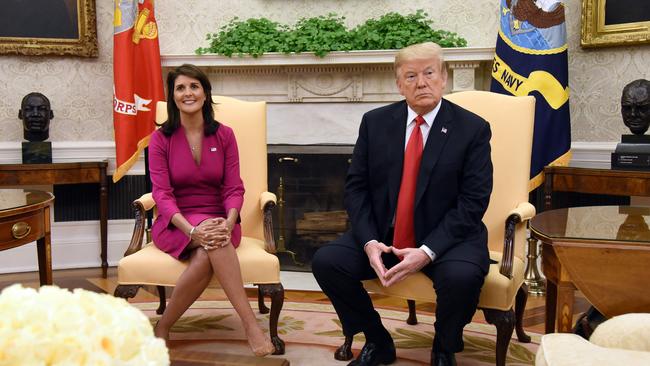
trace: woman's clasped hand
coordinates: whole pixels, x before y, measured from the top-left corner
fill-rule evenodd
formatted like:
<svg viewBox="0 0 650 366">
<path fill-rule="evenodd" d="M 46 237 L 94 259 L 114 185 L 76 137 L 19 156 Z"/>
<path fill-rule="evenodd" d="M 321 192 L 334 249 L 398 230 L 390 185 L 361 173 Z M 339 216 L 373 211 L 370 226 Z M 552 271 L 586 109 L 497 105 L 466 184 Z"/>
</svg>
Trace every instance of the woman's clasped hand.
<svg viewBox="0 0 650 366">
<path fill-rule="evenodd" d="M 192 239 L 200 245 L 206 250 L 213 250 L 225 247 L 231 244 L 231 234 L 233 226 L 229 225 L 227 220 L 224 218 L 219 217 L 205 220 L 199 224 L 191 235 Z"/>
</svg>

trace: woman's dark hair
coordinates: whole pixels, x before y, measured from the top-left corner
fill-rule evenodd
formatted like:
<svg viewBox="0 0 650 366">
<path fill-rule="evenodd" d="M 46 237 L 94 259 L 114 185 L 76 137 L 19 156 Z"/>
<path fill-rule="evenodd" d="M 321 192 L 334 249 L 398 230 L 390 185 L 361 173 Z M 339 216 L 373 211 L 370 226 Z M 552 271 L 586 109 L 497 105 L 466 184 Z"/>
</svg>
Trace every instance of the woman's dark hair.
<svg viewBox="0 0 650 366">
<path fill-rule="evenodd" d="M 205 93 L 206 99 L 202 107 L 202 113 L 204 121 L 204 135 L 210 135 L 215 134 L 219 126 L 219 122 L 215 120 L 212 104 L 212 95 L 210 82 L 206 74 L 195 65 L 187 64 L 183 64 L 168 73 L 166 82 L 167 86 L 167 120 L 161 125 L 161 130 L 166 136 L 170 136 L 180 125 L 180 112 L 174 100 L 174 88 L 175 80 L 181 75 L 196 79 L 199 81 Z"/>
</svg>

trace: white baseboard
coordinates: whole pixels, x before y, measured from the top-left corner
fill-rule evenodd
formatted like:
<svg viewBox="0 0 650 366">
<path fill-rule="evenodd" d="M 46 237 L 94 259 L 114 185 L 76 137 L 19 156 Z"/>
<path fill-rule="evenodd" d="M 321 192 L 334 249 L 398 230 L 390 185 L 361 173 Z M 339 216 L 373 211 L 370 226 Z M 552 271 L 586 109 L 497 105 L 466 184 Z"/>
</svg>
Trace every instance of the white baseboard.
<svg viewBox="0 0 650 366">
<path fill-rule="evenodd" d="M 100 251 L 99 221 L 80 221 L 78 222 L 54 222 L 52 228 L 52 257 L 53 269 L 97 267 L 101 266 Z M 89 142 L 53 142 L 53 157 L 55 162 L 95 161 L 109 158 L 109 175 L 114 169 L 114 141 Z M 570 165 L 575 166 L 606 169 L 610 167 L 610 155 L 616 146 L 617 142 L 572 142 L 573 157 Z M 35 243 L 0 252 L 0 273 L 26 272 L 38 270 Z M 129 243 L 133 228 L 133 220 L 108 220 L 108 265 L 116 265 L 121 258 Z M 19 142 L 0 142 L 0 163 L 21 163 L 21 148 Z M 141 158 L 138 164 L 128 174 L 144 174 L 144 165 Z M 316 289 L 317 285 L 310 284 L 310 288 Z"/>
<path fill-rule="evenodd" d="M 322 291 L 316 280 L 311 272 L 282 271 L 281 270 L 280 276 L 283 287 L 287 290 L 316 291 Z"/>
<path fill-rule="evenodd" d="M 101 267 L 99 221 L 78 221 L 76 222 L 61 222 L 52 224 L 51 235 L 52 269 L 88 268 Z M 38 270 L 36 244 L 35 242 L 0 252 L 0 273 L 30 272 Z M 134 226 L 134 220 L 108 220 L 108 245 L 107 255 L 109 266 L 117 265 L 129 244 Z"/>
<path fill-rule="evenodd" d="M 101 267 L 100 250 L 99 221 L 85 221 L 81 222 L 70 222 L 54 223 L 52 227 L 52 269 L 97 268 Z M 0 273 L 7 273 L 30 272 L 38 271 L 38 266 L 35 242 L 22 246 L 0 252 Z M 108 224 L 108 258 L 109 266 L 115 266 L 122 257 L 130 241 L 134 224 L 134 220 L 110 220 Z M 307 272 L 295 272 L 281 271 L 281 278 L 284 288 L 289 290 L 321 291 L 312 273 Z"/>
</svg>

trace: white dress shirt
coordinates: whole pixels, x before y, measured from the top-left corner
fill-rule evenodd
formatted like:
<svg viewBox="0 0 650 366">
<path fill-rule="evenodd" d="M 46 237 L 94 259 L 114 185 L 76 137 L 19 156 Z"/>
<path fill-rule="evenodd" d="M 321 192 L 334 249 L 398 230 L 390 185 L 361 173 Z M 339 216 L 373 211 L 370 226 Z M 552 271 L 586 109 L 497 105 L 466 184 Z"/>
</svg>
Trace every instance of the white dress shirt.
<svg viewBox="0 0 650 366">
<path fill-rule="evenodd" d="M 420 131 L 422 135 L 423 147 L 426 146 L 426 142 L 433 123 L 441 107 L 441 103 L 440 101 L 433 110 L 422 116 L 426 123 L 420 125 Z M 404 149 L 405 151 L 412 132 L 416 125 L 415 119 L 418 114 L 407 105 L 407 112 L 406 129 Z M 435 258 L 436 254 L 424 244 L 419 247 L 419 249 L 425 252 L 432 262 Z M 394 224 L 395 218 L 393 218 L 393 226 Z"/>
<path fill-rule="evenodd" d="M 431 111 L 422 116 L 426 123 L 420 125 L 420 131 L 422 135 L 423 147 L 426 146 L 426 142 L 433 123 L 440 109 L 442 103 L 440 101 L 435 108 Z M 404 145 L 404 149 L 405 151 L 411 135 L 416 125 L 416 121 L 415 120 L 418 115 L 411 107 L 407 105 L 407 118 L 405 122 L 406 131 Z M 432 250 L 425 245 L 421 245 L 419 249 L 426 253 L 429 258 L 433 261 L 437 255 Z M 395 217 L 393 217 L 392 225 L 394 225 Z M 371 240 L 364 245 L 370 244 Z"/>
</svg>

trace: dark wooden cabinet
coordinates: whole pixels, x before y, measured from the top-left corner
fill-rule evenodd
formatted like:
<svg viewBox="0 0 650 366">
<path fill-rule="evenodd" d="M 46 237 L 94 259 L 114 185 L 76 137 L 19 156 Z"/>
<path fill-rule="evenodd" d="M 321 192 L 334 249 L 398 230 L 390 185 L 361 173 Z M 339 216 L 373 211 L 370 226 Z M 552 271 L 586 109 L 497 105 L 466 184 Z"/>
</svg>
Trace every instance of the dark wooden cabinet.
<svg viewBox="0 0 650 366">
<path fill-rule="evenodd" d="M 556 196 L 556 192 L 571 192 L 620 196 L 650 196 L 650 171 L 636 171 L 601 169 L 588 168 L 548 166 L 544 169 L 545 177 L 545 210 L 553 209 L 558 207 Z"/>
<path fill-rule="evenodd" d="M 0 164 L 0 186 L 50 185 L 89 183 L 98 183 L 100 192 L 99 199 L 100 223 L 102 275 L 106 279 L 108 266 L 107 257 L 107 232 L 108 210 L 108 185 L 106 172 L 108 163 L 104 160 L 99 162 L 60 163 L 42 164 Z"/>
<path fill-rule="evenodd" d="M 11 189 L 0 189 L 0 197 L 7 196 L 18 198 L 18 200 L 13 200 L 9 203 L 0 199 L 0 251 L 17 247 L 36 241 L 40 281 L 40 285 L 52 285 L 51 237 L 50 218 L 51 206 L 55 198 L 51 193 L 33 190 Z"/>
</svg>

